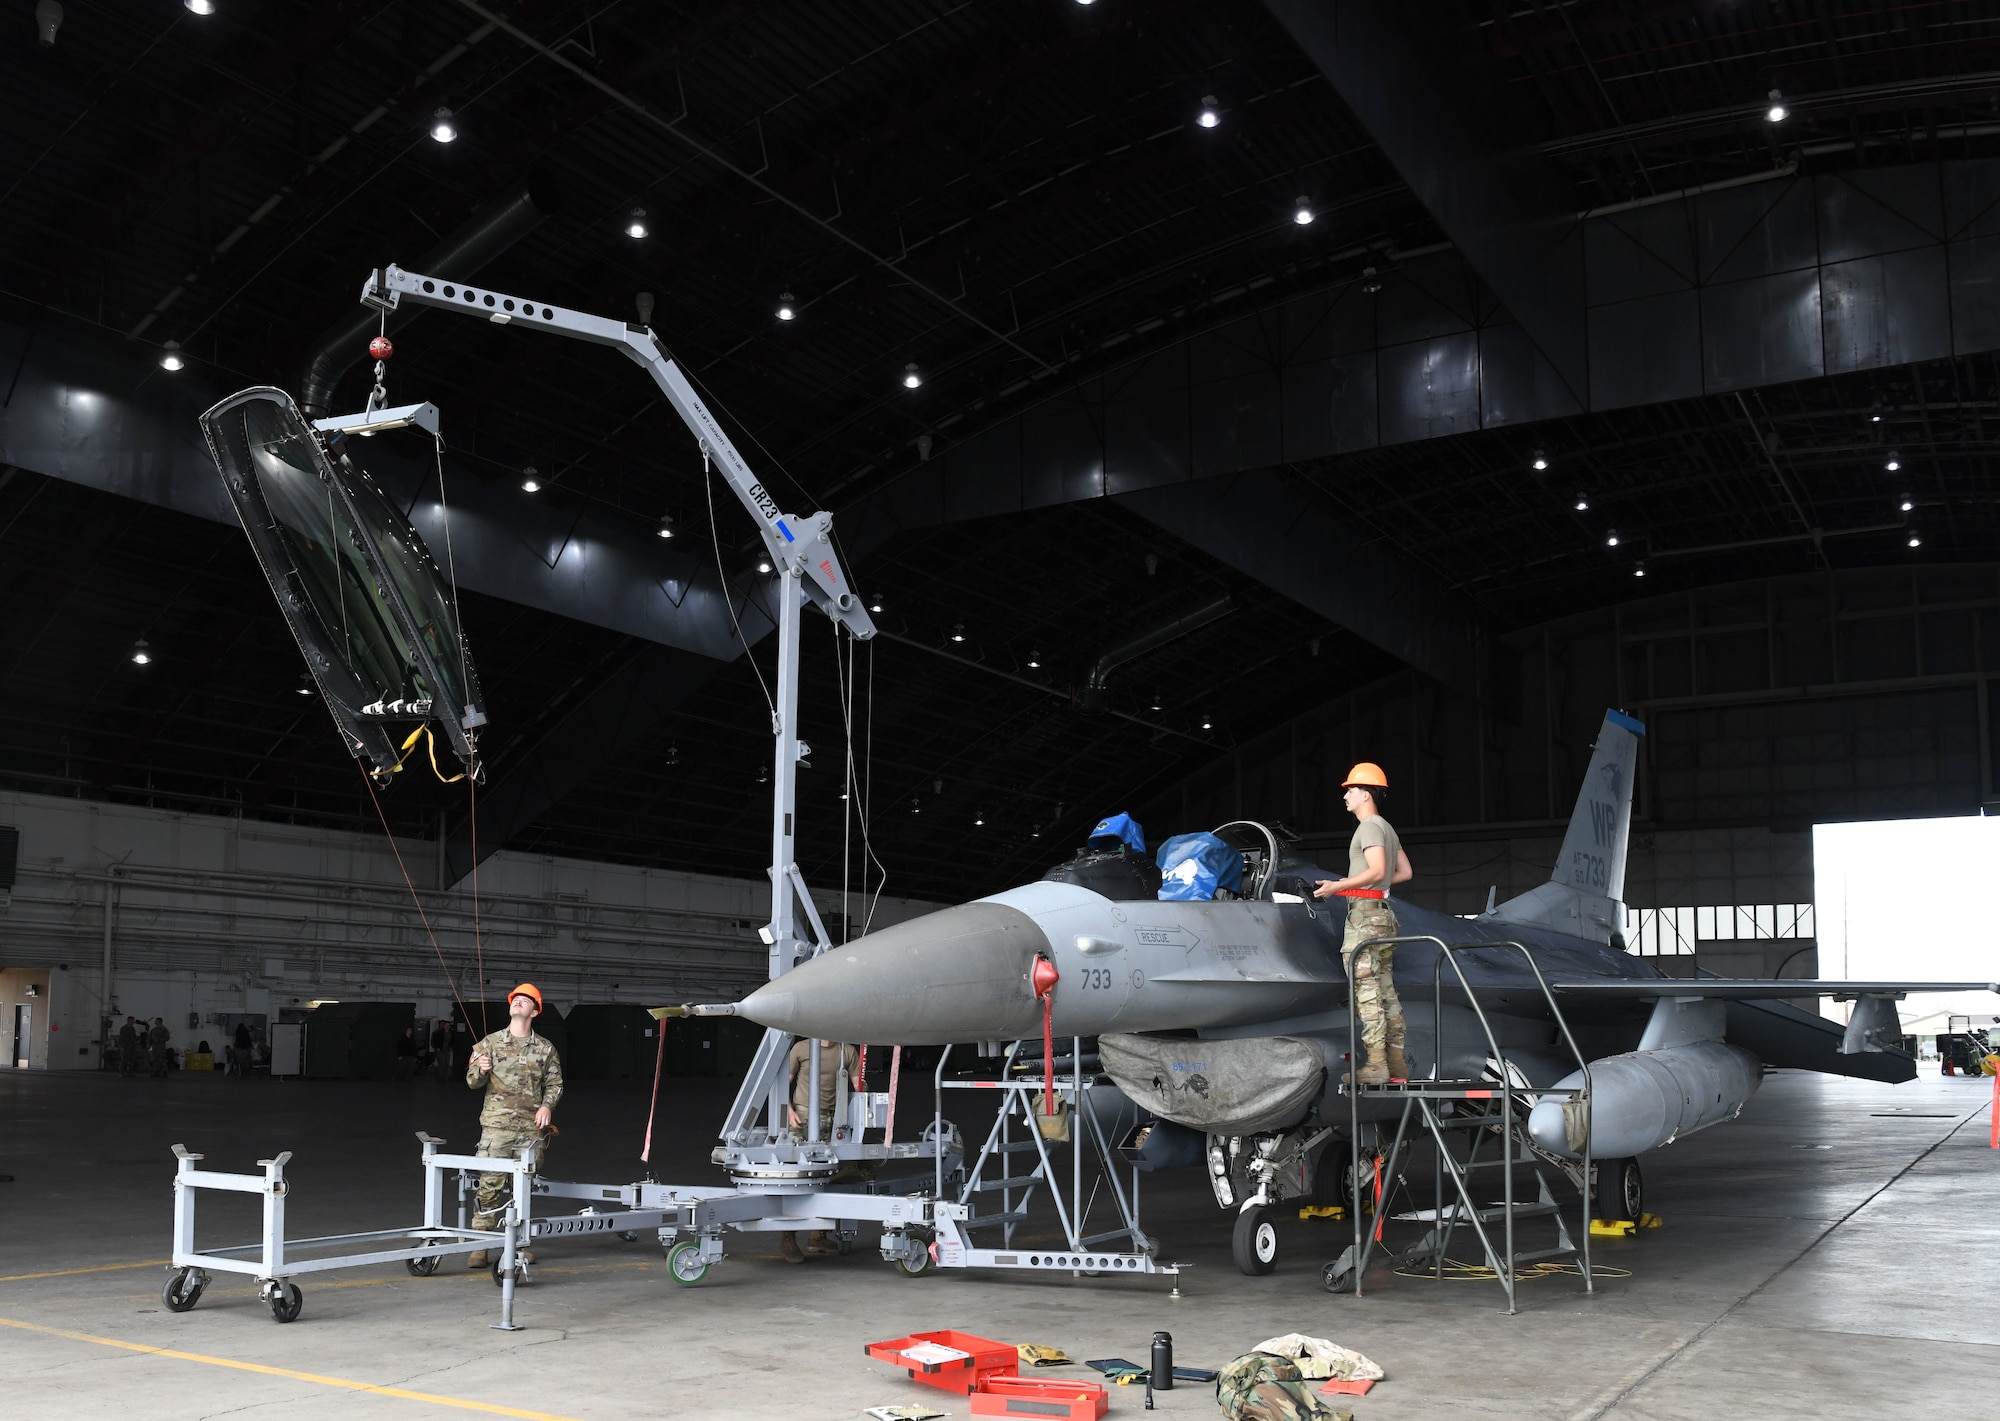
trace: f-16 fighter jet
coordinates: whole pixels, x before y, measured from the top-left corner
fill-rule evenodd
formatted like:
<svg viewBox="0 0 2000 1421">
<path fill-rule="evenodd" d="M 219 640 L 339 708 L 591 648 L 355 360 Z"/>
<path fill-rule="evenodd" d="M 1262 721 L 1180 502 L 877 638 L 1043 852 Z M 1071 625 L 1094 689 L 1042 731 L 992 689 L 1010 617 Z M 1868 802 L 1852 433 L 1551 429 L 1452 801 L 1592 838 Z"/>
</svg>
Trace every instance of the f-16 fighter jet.
<svg viewBox="0 0 2000 1421">
<path fill-rule="evenodd" d="M 1301 1157 L 1306 1141 L 1350 1131 L 1348 981 L 1341 952 L 1347 902 L 1311 898 L 1314 882 L 1341 877 L 1295 858 L 1266 826 L 1245 820 L 1215 831 L 1240 857 L 1240 885 L 1203 901 L 1162 901 L 1160 876 L 1148 861 L 1120 852 L 1081 855 L 1035 882 L 873 933 L 807 961 L 749 995 L 737 1012 L 781 1032 L 845 1041 L 913 1045 L 1030 1038 L 1043 1033 L 1045 1004 L 1055 1037 L 1096 1037 L 1106 1073 L 1158 1121 L 1145 1149 L 1159 1163 L 1207 1164 L 1221 1206 L 1272 1203 L 1313 1189 L 1313 1162 L 1261 1180 L 1243 1161 Z M 1590 1069 L 1589 1137 L 1598 1217 L 1637 1218 L 1642 1188 L 1636 1156 L 1739 1114 L 1769 1064 L 1892 1082 L 1912 1078 L 1915 1063 L 1901 1049 L 1895 1000 L 1908 992 L 1993 988 L 1998 984 L 1663 978 L 1652 961 L 1626 953 L 1620 929 L 1635 764 L 1643 725 L 1607 711 L 1551 880 L 1470 920 L 1397 901 L 1393 979 L 1405 1011 L 1409 1073 L 1438 1081 L 1475 1081 L 1504 1067 L 1529 1091 L 1577 1085 L 1582 1078 L 1526 956 L 1509 948 L 1455 953 L 1506 1061 L 1499 1066 L 1452 969 L 1425 936 L 1453 945 L 1515 941 L 1529 949 Z M 1575 1161 L 1582 1127 L 1552 1095 L 1534 1107 L 1529 1128 L 1539 1153 Z M 1829 994 L 1856 999 L 1846 1028 L 1784 1001 Z M 1392 1120 L 1402 1113 L 1392 1090 L 1363 1092 L 1361 1120 Z"/>
</svg>

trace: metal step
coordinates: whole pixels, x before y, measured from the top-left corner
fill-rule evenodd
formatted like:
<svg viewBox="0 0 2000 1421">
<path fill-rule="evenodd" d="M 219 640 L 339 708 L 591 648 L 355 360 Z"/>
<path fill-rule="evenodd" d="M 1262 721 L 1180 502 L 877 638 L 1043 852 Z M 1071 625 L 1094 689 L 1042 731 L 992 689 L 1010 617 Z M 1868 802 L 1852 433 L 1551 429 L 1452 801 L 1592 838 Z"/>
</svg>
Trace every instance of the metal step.
<svg viewBox="0 0 2000 1421">
<path fill-rule="evenodd" d="M 1016 1189 L 1046 1183 L 1046 1177 L 1038 1170 L 1027 1176 L 1012 1176 L 996 1180 L 981 1180 L 972 1186 L 972 1192 L 989 1192 L 997 1190 Z"/>
<path fill-rule="evenodd" d="M 1028 1213 L 1027 1209 L 1017 1209 L 1006 1212 L 966 1218 L 959 1221 L 958 1225 L 962 1231 L 1018 1222 L 1027 1219 Z"/>
</svg>

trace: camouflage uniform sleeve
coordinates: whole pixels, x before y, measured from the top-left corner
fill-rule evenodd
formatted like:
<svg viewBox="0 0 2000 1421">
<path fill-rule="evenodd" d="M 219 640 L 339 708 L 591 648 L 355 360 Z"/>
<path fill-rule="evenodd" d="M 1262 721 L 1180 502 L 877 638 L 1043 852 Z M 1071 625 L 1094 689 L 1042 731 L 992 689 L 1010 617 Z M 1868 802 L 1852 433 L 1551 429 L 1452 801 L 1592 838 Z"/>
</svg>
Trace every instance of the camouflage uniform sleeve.
<svg viewBox="0 0 2000 1421">
<path fill-rule="evenodd" d="M 540 1105 L 553 1110 L 564 1092 L 564 1083 L 559 1054 L 551 1042 L 548 1047 L 543 1079 L 543 1087 Z"/>
<path fill-rule="evenodd" d="M 479 1070 L 473 1059 L 487 1049 L 487 1041 L 483 1039 L 474 1045 L 468 1061 L 465 1078 L 468 1088 L 479 1089 L 485 1085 L 486 1077 Z"/>
</svg>

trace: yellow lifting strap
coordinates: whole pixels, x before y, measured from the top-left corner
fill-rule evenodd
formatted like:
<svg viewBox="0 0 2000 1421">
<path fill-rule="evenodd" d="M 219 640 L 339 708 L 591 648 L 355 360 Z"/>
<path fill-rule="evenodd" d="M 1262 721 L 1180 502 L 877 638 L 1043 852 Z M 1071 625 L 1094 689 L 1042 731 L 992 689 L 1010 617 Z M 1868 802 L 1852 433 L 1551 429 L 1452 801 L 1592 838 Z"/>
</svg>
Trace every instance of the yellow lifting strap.
<svg viewBox="0 0 2000 1421">
<path fill-rule="evenodd" d="M 399 759 L 398 769 L 409 757 L 420 737 L 426 741 L 430 763 L 434 774 L 442 783 L 450 784 L 466 778 L 463 773 L 447 778 L 443 776 L 436 763 L 435 738 L 428 723 L 421 723 L 404 741 L 401 748 L 403 753 Z"/>
</svg>

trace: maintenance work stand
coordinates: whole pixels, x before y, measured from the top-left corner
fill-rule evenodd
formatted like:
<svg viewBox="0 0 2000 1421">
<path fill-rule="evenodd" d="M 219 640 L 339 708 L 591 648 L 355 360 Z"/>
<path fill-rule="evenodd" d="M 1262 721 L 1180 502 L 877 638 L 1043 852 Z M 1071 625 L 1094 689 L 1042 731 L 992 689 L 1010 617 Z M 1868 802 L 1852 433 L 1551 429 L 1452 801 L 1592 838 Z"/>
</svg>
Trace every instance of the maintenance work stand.
<svg viewBox="0 0 2000 1421">
<path fill-rule="evenodd" d="M 1376 939 L 1380 943 L 1424 942 L 1436 947 L 1432 1078 L 1378 1085 L 1343 1084 L 1350 1105 L 1354 1239 L 1340 1257 L 1323 1268 L 1322 1283 L 1329 1292 L 1349 1291 L 1360 1299 L 1367 1269 L 1391 1216 L 1387 1213 L 1406 1157 L 1426 1135 L 1436 1154 L 1432 1208 L 1394 1217 L 1430 1224 L 1422 1238 L 1395 1256 L 1399 1265 L 1429 1265 L 1436 1279 L 1444 1279 L 1451 1242 L 1461 1225 L 1469 1228 L 1478 1241 L 1486 1269 L 1505 1291 L 1508 1314 L 1517 1313 L 1517 1287 L 1522 1266 L 1575 1257 L 1586 1293 L 1595 1291 L 1589 1256 L 1592 1159 L 1586 1125 L 1580 1161 L 1568 1161 L 1541 1148 L 1529 1133 L 1529 1111 L 1541 1097 L 1560 1096 L 1588 1122 L 1590 1106 L 1589 1068 L 1529 947 L 1512 940 L 1450 946 L 1432 935 Z M 1483 951 L 1517 952 L 1527 961 L 1557 1028 L 1583 1075 L 1575 1088 L 1533 1088 L 1501 1048 L 1458 955 Z M 1492 1080 L 1436 1079 L 1445 1052 L 1442 971 L 1449 963 L 1485 1039 Z M 1390 1150 L 1374 1158 L 1376 1186 L 1372 1221 L 1364 1224 L 1361 1108 L 1363 1103 L 1399 1102 L 1402 1108 Z M 1550 1218 L 1557 1234 L 1554 1246 L 1524 1251 L 1517 1246 L 1517 1224 L 1535 1218 Z M 1561 1173 L 1580 1196 L 1578 1228 L 1573 1236 L 1549 1181 L 1550 1170 Z M 1535 1196 L 1521 1198 L 1514 1173 L 1523 1166 L 1534 1171 Z M 1479 1188 L 1486 1172 L 1498 1170 L 1502 1198 L 1492 1201 L 1490 1187 Z M 1358 1042 L 1352 985 L 1348 996 L 1349 1042 Z"/>
</svg>

